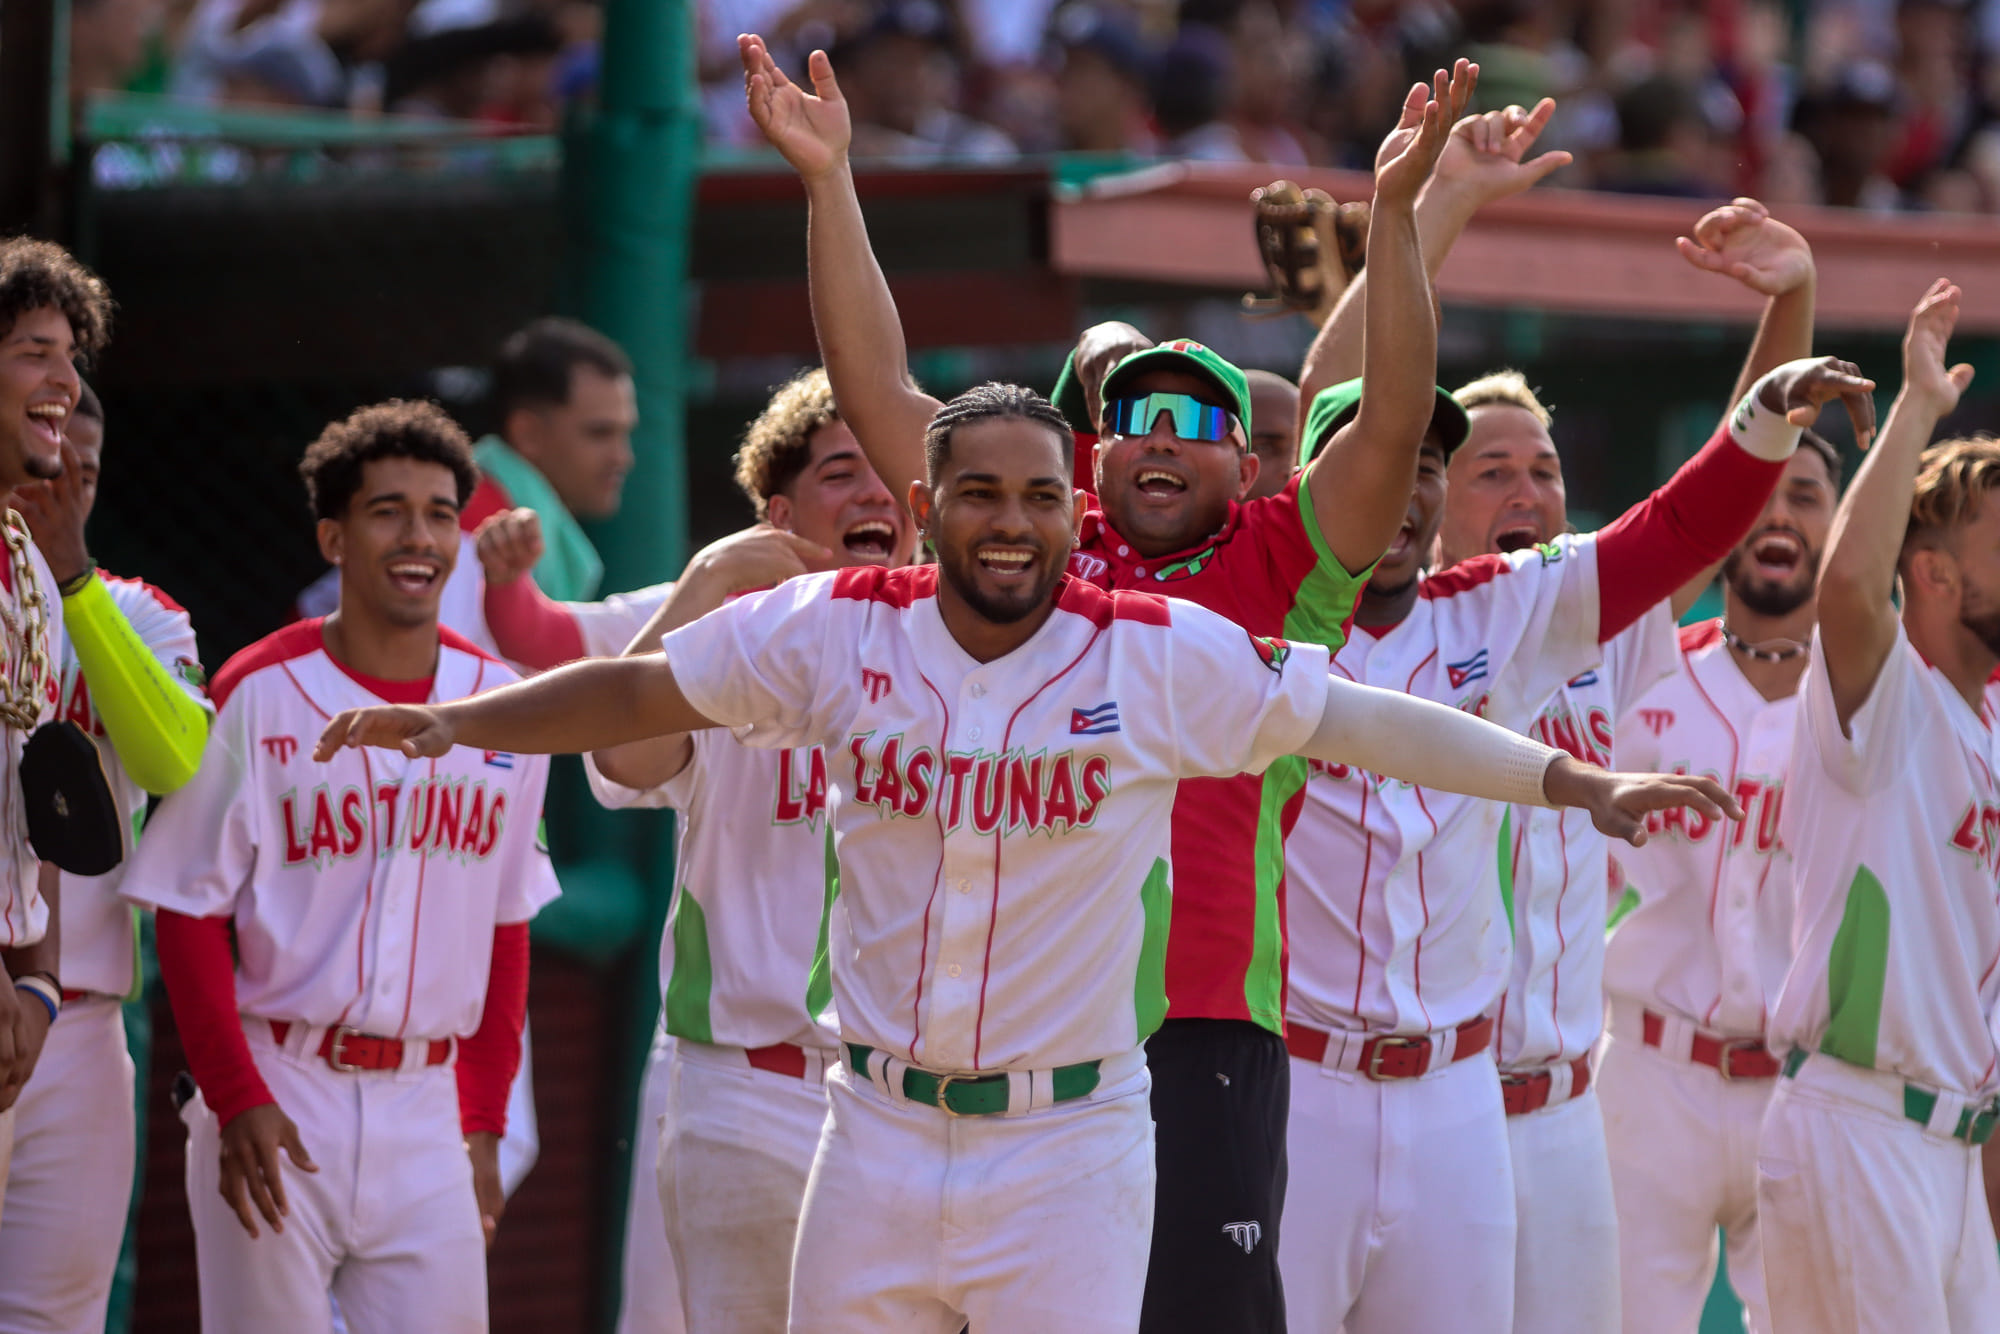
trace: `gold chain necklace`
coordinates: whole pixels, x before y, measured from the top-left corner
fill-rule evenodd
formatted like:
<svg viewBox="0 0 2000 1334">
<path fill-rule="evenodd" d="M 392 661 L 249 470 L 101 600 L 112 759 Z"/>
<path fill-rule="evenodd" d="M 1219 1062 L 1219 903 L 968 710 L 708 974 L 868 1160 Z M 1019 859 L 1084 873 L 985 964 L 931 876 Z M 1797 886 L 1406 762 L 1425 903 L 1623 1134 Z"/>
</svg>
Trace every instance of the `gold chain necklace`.
<svg viewBox="0 0 2000 1334">
<path fill-rule="evenodd" d="M 0 629 L 4 629 L 8 662 L 4 678 L 0 680 L 0 722 L 23 732 L 33 731 L 39 720 L 49 677 L 48 604 L 29 554 L 30 537 L 22 516 L 9 507 L 0 521 L 0 536 L 4 536 L 13 583 L 12 606 L 0 600 Z"/>
</svg>

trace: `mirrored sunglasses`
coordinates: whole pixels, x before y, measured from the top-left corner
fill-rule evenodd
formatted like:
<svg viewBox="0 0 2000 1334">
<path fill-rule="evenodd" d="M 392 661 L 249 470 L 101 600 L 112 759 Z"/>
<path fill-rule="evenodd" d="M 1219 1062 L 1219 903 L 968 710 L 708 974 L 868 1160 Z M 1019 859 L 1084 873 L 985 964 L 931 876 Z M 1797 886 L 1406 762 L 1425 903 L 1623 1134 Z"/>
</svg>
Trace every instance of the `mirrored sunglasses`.
<svg viewBox="0 0 2000 1334">
<path fill-rule="evenodd" d="M 1157 392 L 1143 396 L 1114 398 L 1105 403 L 1104 426 L 1106 433 L 1130 436 L 1143 436 L 1150 433 L 1160 414 L 1171 413 L 1175 435 L 1183 439 L 1212 442 L 1226 439 L 1232 427 L 1233 418 L 1225 409 L 1202 402 L 1187 394 Z"/>
</svg>

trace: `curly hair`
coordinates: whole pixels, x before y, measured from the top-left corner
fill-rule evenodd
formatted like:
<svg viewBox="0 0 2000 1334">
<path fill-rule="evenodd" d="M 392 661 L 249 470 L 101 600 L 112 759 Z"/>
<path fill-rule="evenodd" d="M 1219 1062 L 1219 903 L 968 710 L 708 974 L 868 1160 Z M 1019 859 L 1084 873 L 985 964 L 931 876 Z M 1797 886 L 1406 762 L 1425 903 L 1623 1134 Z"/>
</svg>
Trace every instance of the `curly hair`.
<svg viewBox="0 0 2000 1334">
<path fill-rule="evenodd" d="M 752 422 L 735 457 L 735 480 L 754 506 L 758 519 L 765 519 L 770 498 L 786 491 L 805 469 L 810 459 L 810 442 L 814 433 L 839 419 L 827 374 L 822 367 L 803 372 L 777 389 L 763 412 Z"/>
<path fill-rule="evenodd" d="M 44 307 L 58 309 L 70 324 L 79 363 L 87 365 L 102 349 L 108 339 L 113 304 L 105 283 L 60 246 L 51 242 L 25 237 L 0 239 L 0 335 L 11 331 L 19 318 Z"/>
<path fill-rule="evenodd" d="M 2000 489 L 2000 440 L 1988 434 L 1935 442 L 1921 455 L 1903 547 L 1905 555 L 1915 548 L 1938 546 L 1951 530 L 1973 518 L 1988 492 Z"/>
<path fill-rule="evenodd" d="M 952 434 L 957 428 L 976 421 L 994 419 L 1019 419 L 1044 426 L 1058 437 L 1066 471 L 1071 467 L 1075 438 L 1063 413 L 1033 389 L 990 381 L 967 390 L 939 408 L 925 434 L 926 479 L 935 486 L 949 456 Z"/>
<path fill-rule="evenodd" d="M 454 473 L 458 506 L 464 507 L 479 479 L 469 440 L 462 428 L 435 403 L 397 399 L 360 408 L 341 421 L 330 423 L 307 449 L 298 467 L 316 519 L 340 519 L 360 486 L 365 463 L 381 458 L 407 458 L 444 465 Z"/>
</svg>

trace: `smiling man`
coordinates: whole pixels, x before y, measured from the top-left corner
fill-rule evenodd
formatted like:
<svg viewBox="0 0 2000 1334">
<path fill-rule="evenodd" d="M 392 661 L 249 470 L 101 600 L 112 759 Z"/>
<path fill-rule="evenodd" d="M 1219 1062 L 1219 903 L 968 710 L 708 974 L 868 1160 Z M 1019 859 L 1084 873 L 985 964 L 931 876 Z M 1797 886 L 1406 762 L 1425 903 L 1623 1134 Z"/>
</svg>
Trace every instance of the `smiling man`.
<svg viewBox="0 0 2000 1334">
<path fill-rule="evenodd" d="M 908 502 L 939 556 L 935 567 L 856 567 L 784 581 L 666 635 L 662 653 L 570 665 L 515 687 L 451 705 L 350 709 L 329 722 L 316 753 L 333 758 L 365 744 L 408 758 L 474 753 L 454 748 L 595 749 L 726 725 L 750 745 L 789 750 L 818 743 L 829 757 L 827 806 L 840 874 L 826 944 L 844 1059 L 827 1077 L 830 1108 L 808 1184 L 793 1263 L 789 1328 L 796 1334 L 919 1329 L 1057 1330 L 1127 1334 L 1138 1326 L 1152 1232 L 1154 1164 L 1145 1039 L 1163 1020 L 1176 790 L 1185 777 L 1223 775 L 1300 753 L 1484 795 L 1589 805 L 1609 832 L 1635 831 L 1647 808 L 1692 803 L 1714 818 L 1735 807 L 1707 780 L 1658 775 L 1634 784 L 1450 709 L 1329 679 L 1324 648 L 1256 636 L 1197 605 L 1151 593 L 1108 593 L 1064 572 L 1082 506 L 1071 491 L 1068 423 L 1031 390 L 987 384 L 944 405 L 926 434 L 926 471 Z"/>
<path fill-rule="evenodd" d="M 484 1332 L 487 1322 L 484 1252 L 504 1206 L 498 1152 L 526 1003 L 529 919 L 558 892 L 538 831 L 547 762 L 488 749 L 420 762 L 358 755 L 330 768 L 313 763 L 309 741 L 323 717 L 366 702 L 454 699 L 515 679 L 511 671 L 438 624 L 438 602 L 459 548 L 459 512 L 477 479 L 466 437 L 435 405 L 389 401 L 328 426 L 301 462 L 324 556 L 340 571 L 340 604 L 330 616 L 293 624 L 232 657 L 212 683 L 218 714 L 198 773 L 157 809 L 121 892 L 156 911 L 161 972 L 200 1095 L 181 1110 L 188 1128 L 187 1183 L 207 1331 L 328 1330 L 331 1292 L 353 1328 Z"/>
</svg>

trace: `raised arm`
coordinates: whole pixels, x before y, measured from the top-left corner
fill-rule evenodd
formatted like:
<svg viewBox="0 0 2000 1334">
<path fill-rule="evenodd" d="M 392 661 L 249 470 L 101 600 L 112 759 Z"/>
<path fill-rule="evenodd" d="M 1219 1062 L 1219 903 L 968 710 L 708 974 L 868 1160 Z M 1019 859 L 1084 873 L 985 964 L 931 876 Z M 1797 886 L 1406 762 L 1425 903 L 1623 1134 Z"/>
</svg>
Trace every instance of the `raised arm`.
<svg viewBox="0 0 2000 1334">
<path fill-rule="evenodd" d="M 803 179 L 809 203 L 808 252 L 811 301 L 818 341 L 840 412 L 891 495 L 903 496 L 924 473 L 923 436 L 940 403 L 917 387 L 909 371 L 904 336 L 888 285 L 870 247 L 848 160 L 850 116 L 826 54 L 815 50 L 809 61 L 815 96 L 793 83 L 771 57 L 760 37 L 739 37 L 750 114 L 760 129 Z"/>
<path fill-rule="evenodd" d="M 343 746 L 394 748 L 409 756 L 441 756 L 457 744 L 477 749 L 523 753 L 578 753 L 717 725 L 694 709 L 683 694 L 663 653 L 639 657 L 588 660 L 567 665 L 528 680 L 453 702 L 431 706 L 379 706 L 341 712 L 328 723 L 315 746 L 315 757 L 324 762 Z"/>
<path fill-rule="evenodd" d="M 1518 106 L 1458 120 L 1416 207 L 1418 232 L 1427 278 L 1434 283 L 1449 253 L 1478 209 L 1490 201 L 1522 192 L 1572 160 L 1570 153 L 1556 151 L 1529 160 L 1525 156 L 1552 116 L 1556 103 L 1546 98 L 1529 113 Z M 1306 353 L 1300 374 L 1301 402 L 1310 404 L 1321 390 L 1363 374 L 1363 316 L 1370 273 L 1365 268 L 1349 285 Z"/>
<path fill-rule="evenodd" d="M 1910 513 L 1919 460 L 1940 419 L 1952 411 L 1974 375 L 1971 365 L 1946 366 L 1945 353 L 1959 314 L 1961 291 L 1946 278 L 1933 283 L 1911 316 L 1904 342 L 1904 383 L 1890 411 L 1878 445 L 1869 452 L 1836 513 L 1818 585 L 1819 630 L 1833 697 L 1842 728 L 1868 698 L 1894 642 L 1897 614 L 1891 600 Z"/>
<path fill-rule="evenodd" d="M 1364 304 L 1364 391 L 1356 415 L 1307 466 L 1303 486 L 1331 552 L 1350 573 L 1358 573 L 1379 559 L 1404 519 L 1415 478 L 1420 447 L 1435 406 L 1436 330 L 1415 214 L 1416 199 L 1446 143 L 1452 118 L 1470 96 L 1478 68 L 1460 60 L 1451 75 L 1437 71 L 1434 90 L 1417 83 L 1409 91 L 1398 127 L 1386 138 L 1378 156 L 1369 237 L 1369 271 L 1373 275 Z"/>
</svg>

